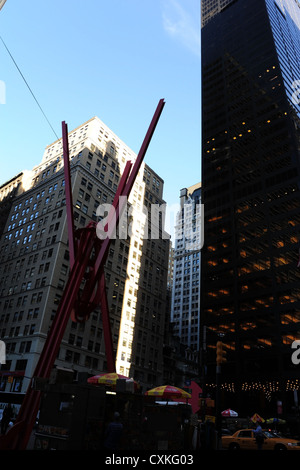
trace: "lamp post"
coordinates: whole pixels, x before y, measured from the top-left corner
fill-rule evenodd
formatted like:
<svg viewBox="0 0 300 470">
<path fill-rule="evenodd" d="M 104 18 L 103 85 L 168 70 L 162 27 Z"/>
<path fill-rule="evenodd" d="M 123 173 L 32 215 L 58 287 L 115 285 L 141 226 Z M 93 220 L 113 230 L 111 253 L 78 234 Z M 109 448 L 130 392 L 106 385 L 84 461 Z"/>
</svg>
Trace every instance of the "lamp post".
<svg viewBox="0 0 300 470">
<path fill-rule="evenodd" d="M 227 361 L 226 357 L 227 351 L 225 350 L 225 346 L 222 341 L 218 341 L 216 345 L 216 425 L 217 437 L 218 441 L 217 444 L 219 450 L 221 439 L 221 410 L 220 406 L 221 404 L 221 365 Z"/>
</svg>

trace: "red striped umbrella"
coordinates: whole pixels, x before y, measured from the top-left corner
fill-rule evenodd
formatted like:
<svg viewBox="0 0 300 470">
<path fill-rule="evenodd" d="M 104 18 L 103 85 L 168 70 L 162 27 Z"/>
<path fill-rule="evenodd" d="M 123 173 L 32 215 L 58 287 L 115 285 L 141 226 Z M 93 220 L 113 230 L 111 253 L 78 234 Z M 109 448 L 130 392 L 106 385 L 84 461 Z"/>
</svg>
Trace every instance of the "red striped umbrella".
<svg viewBox="0 0 300 470">
<path fill-rule="evenodd" d="M 227 409 L 220 413 L 224 417 L 237 417 L 238 415 L 238 413 L 231 409 Z"/>
</svg>

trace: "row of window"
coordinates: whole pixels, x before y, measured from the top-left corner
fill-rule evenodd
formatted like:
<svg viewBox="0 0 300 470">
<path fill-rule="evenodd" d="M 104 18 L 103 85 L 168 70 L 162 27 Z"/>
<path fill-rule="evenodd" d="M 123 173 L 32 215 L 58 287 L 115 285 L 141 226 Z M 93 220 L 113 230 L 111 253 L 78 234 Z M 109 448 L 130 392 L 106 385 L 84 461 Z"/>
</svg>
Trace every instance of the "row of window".
<svg viewBox="0 0 300 470">
<path fill-rule="evenodd" d="M 18 213 L 12 215 L 11 221 L 17 218 L 19 214 L 18 209 L 19 211 L 22 207 L 24 201 L 24 208 L 21 214 L 23 215 L 28 212 L 29 207 L 26 206 L 30 205 L 33 201 L 35 196 L 30 196 L 29 198 L 25 199 L 26 200 L 15 205 L 14 209 L 15 210 L 13 211 Z M 50 185 L 48 188 L 37 193 L 35 197 L 36 201 L 40 201 L 38 200 L 43 197 L 46 193 L 50 194 L 57 189 L 58 185 L 58 183 L 53 184 L 55 185 Z M 64 179 L 61 183 L 61 187 L 65 185 Z M 34 211 L 36 207 L 36 202 L 33 207 Z"/>
<path fill-rule="evenodd" d="M 20 326 L 16 327 L 11 327 L 8 333 L 7 337 L 12 338 L 10 337 L 25 336 L 31 335 L 34 333 L 36 325 L 34 324 L 26 324 L 28 325 L 24 325 L 23 331 L 23 335 L 20 331 Z M 1 330 L 0 331 L 0 336 L 1 338 L 5 338 L 6 336 L 6 330 L 5 328 Z"/>
<path fill-rule="evenodd" d="M 14 353 L 16 352 L 22 353 L 26 353 L 30 352 L 32 343 L 31 341 L 22 341 L 19 343 L 6 343 L 6 354 Z M 17 345 L 19 345 L 19 347 L 18 351 L 15 349 L 17 349 Z"/>
</svg>

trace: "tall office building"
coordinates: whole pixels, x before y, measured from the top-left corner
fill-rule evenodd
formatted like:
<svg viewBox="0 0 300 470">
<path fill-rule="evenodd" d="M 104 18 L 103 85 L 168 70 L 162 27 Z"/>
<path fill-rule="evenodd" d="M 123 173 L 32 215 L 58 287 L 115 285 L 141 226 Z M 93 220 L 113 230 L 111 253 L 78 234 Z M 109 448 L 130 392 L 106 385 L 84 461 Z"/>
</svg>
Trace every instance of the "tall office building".
<svg viewBox="0 0 300 470">
<path fill-rule="evenodd" d="M 195 357 L 199 356 L 200 322 L 200 245 L 199 240 L 194 243 L 190 243 L 191 235 L 200 237 L 199 224 L 197 218 L 197 209 L 201 203 L 201 184 L 199 183 L 187 188 L 183 188 L 180 192 L 180 209 L 177 215 L 175 230 L 175 245 L 173 251 L 174 266 L 173 267 L 173 283 L 172 296 L 171 321 L 174 325 L 174 335 L 179 337 L 181 342 L 188 347 L 196 354 Z"/>
<path fill-rule="evenodd" d="M 300 201 L 300 109 L 299 105 L 300 35 L 300 5 L 298 0 L 236 0 L 219 9 L 217 1 L 202 2 L 203 6 L 215 6 L 213 15 L 203 17 L 202 38 L 202 88 L 203 110 L 202 198 L 205 208 L 205 244 L 202 252 L 201 295 L 202 321 L 207 333 L 207 389 L 212 391 L 215 383 L 215 358 L 216 342 L 221 339 L 228 347 L 228 362 L 222 366 L 222 378 L 225 401 L 233 397 L 240 413 L 249 413 L 255 408 L 276 412 L 276 403 L 283 400 L 283 412 L 289 412 L 293 403 L 293 391 L 299 389 L 299 366 L 292 362 L 292 342 L 300 339 L 300 272 L 297 266 L 299 255 Z"/>
<path fill-rule="evenodd" d="M 229 5 L 235 1 L 236 0 L 202 0 L 201 11 L 201 17 L 202 15 L 201 22 L 202 26 L 203 26 L 214 16 L 218 13 L 219 13 L 223 10 Z"/>
<path fill-rule="evenodd" d="M 0 388 L 1 392 L 20 393 L 26 390 L 58 306 L 67 280 L 69 269 L 68 237 L 66 216 L 62 151 L 62 139 L 47 146 L 40 164 L 31 171 L 23 173 L 0 187 L 0 215 L 2 220 L 0 250 L 0 338 L 5 342 L 7 359 L 0 372 Z M 143 162 L 129 198 L 130 215 L 128 237 L 117 236 L 111 243 L 105 268 L 108 301 L 117 372 L 138 380 L 144 387 L 160 384 L 163 374 L 163 361 L 162 356 L 168 263 L 169 239 L 162 237 L 163 228 L 160 221 L 153 222 L 150 215 L 152 204 L 162 205 L 163 201 L 163 180 L 148 166 Z M 75 226 L 83 229 L 91 220 L 98 221 L 96 211 L 100 204 L 111 203 L 127 160 L 135 161 L 137 155 L 123 142 L 96 116 L 69 133 L 70 164 Z M 93 374 L 106 371 L 106 358 L 101 313 L 99 309 L 92 313 L 88 321 L 81 323 L 69 321 L 55 365 L 77 371 Z M 153 228 L 153 223 L 158 223 L 156 240 L 152 238 L 149 230 Z"/>
</svg>

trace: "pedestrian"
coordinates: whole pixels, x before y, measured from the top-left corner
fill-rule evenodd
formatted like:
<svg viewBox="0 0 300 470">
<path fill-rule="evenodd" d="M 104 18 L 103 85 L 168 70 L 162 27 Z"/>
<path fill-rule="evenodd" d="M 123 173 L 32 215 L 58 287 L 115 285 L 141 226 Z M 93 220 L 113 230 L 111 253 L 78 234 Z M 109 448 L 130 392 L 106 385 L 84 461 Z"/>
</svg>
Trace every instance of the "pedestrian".
<svg viewBox="0 0 300 470">
<path fill-rule="evenodd" d="M 257 424 L 255 431 L 254 429 L 255 440 L 257 444 L 257 448 L 258 450 L 262 450 L 262 446 L 264 442 L 264 435 L 261 428 L 260 424 Z"/>
<path fill-rule="evenodd" d="M 120 421 L 120 415 L 117 411 L 114 414 L 114 421 L 110 422 L 106 430 L 105 434 L 105 438 L 104 445 L 106 449 L 110 451 L 114 451 L 118 449 L 119 447 L 123 431 L 123 425 Z"/>
<path fill-rule="evenodd" d="M 8 404 L 7 404 L 3 411 L 3 414 L 1 422 L 1 434 L 5 434 L 7 430 L 11 420 L 13 413 L 12 408 L 10 403 Z"/>
</svg>

